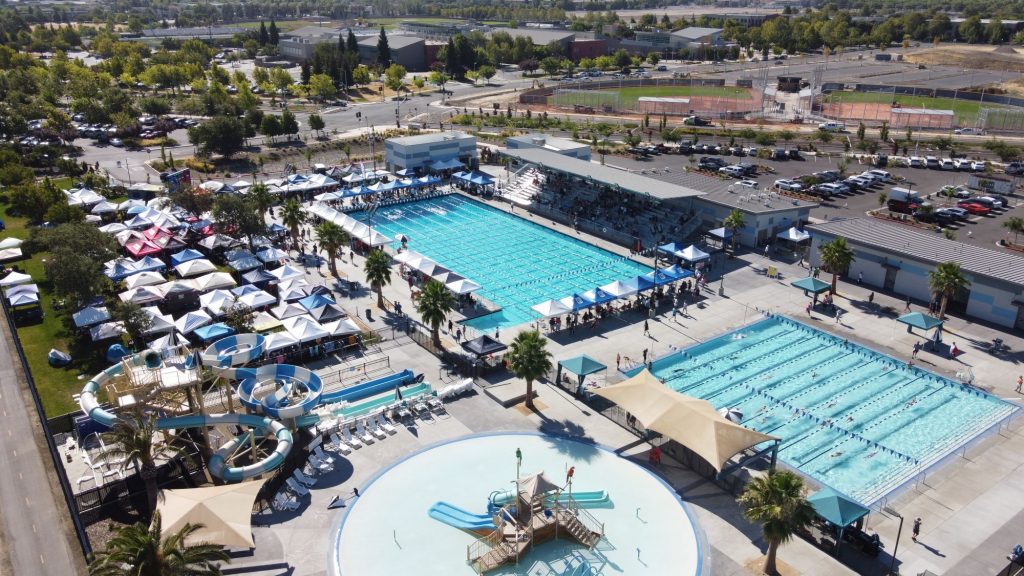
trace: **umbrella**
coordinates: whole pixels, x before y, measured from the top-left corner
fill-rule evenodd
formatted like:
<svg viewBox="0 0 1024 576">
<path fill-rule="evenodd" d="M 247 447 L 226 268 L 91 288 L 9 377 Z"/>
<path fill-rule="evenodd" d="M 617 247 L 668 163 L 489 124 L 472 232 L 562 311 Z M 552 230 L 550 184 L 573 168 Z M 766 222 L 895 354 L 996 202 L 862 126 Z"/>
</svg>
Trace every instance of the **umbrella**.
<svg viewBox="0 0 1024 576">
<path fill-rule="evenodd" d="M 544 317 L 549 317 L 556 316 L 570 312 L 570 309 L 561 302 L 554 300 L 550 300 L 530 307 L 535 311 Z"/>
<path fill-rule="evenodd" d="M 743 419 L 743 412 L 736 408 L 723 407 L 718 410 L 721 415 L 728 420 L 732 422 L 737 424 L 741 424 Z"/>
</svg>

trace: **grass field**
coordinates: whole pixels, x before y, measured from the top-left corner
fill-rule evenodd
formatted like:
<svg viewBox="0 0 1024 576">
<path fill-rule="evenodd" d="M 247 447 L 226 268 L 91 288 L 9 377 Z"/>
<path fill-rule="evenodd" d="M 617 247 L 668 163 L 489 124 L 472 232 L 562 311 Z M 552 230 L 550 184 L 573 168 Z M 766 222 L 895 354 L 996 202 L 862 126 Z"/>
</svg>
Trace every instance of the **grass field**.
<svg viewBox="0 0 1024 576">
<path fill-rule="evenodd" d="M 654 86 L 652 87 L 628 87 L 615 90 L 619 93 L 622 106 L 632 108 L 640 97 L 681 97 L 696 96 L 747 99 L 752 98 L 748 89 L 732 87 L 702 86 Z"/>
<path fill-rule="evenodd" d="M 901 106 L 909 108 L 922 108 L 944 110 L 953 110 L 958 124 L 973 124 L 977 118 L 979 110 L 983 105 L 979 102 L 947 98 L 934 98 L 925 96 L 903 95 L 896 95 L 895 99 Z M 873 103 L 890 104 L 894 101 L 892 93 L 868 92 L 833 92 L 827 101 L 831 103 Z M 1000 107 L 993 104 L 983 104 L 988 107 Z"/>
</svg>

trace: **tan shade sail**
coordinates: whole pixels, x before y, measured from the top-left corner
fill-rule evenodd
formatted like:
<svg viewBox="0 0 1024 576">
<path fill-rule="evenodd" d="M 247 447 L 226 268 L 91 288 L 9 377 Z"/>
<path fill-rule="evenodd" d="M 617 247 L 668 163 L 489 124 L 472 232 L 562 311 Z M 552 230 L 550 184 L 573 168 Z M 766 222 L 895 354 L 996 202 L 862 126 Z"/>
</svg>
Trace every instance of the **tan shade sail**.
<svg viewBox="0 0 1024 576">
<path fill-rule="evenodd" d="M 614 402 L 635 417 L 645 427 L 672 439 L 699 455 L 719 471 L 730 457 L 747 448 L 777 438 L 751 430 L 727 420 L 719 414 L 709 402 L 675 392 L 663 384 L 648 371 L 644 370 L 632 378 L 619 384 L 600 389 L 595 393 Z"/>
<path fill-rule="evenodd" d="M 189 489 L 163 490 L 163 499 L 158 506 L 162 519 L 163 536 L 179 531 L 188 523 L 204 525 L 189 538 L 187 544 L 212 543 L 231 548 L 254 548 L 251 530 L 251 516 L 254 503 L 263 482 L 255 482 Z"/>
</svg>

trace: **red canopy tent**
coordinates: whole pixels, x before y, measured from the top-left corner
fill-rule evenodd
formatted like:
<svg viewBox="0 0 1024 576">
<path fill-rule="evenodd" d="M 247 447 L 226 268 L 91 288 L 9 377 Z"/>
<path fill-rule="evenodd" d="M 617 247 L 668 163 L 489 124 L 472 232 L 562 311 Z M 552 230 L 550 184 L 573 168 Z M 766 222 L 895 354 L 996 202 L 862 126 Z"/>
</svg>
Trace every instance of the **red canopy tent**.
<svg viewBox="0 0 1024 576">
<path fill-rule="evenodd" d="M 163 248 L 155 243 L 148 240 L 134 239 L 125 244 L 125 249 L 132 257 L 139 258 L 145 256 L 157 254 L 163 250 Z"/>
</svg>

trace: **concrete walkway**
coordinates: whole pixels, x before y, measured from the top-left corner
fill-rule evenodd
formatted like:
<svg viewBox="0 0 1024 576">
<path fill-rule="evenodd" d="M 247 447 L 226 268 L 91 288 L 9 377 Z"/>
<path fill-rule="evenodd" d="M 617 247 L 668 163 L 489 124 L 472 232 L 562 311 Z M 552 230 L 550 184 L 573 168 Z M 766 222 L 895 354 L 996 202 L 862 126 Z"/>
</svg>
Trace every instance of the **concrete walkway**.
<svg viewBox="0 0 1024 576">
<path fill-rule="evenodd" d="M 0 419 L 3 425 L 0 435 L 0 574 L 27 575 L 71 575 L 85 573 L 84 559 L 73 533 L 68 510 L 53 471 L 53 465 L 43 439 L 38 418 L 5 318 L 0 320 Z"/>
</svg>

